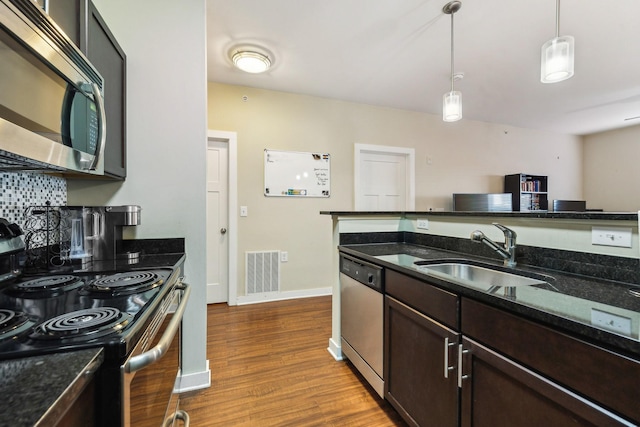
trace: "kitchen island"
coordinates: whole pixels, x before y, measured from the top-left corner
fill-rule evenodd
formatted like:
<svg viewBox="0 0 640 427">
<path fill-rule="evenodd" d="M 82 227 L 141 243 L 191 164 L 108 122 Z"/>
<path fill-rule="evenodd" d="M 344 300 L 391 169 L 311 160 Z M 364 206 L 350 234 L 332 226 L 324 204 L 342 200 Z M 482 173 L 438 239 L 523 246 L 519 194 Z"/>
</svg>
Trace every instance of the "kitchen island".
<svg viewBox="0 0 640 427">
<path fill-rule="evenodd" d="M 559 399 L 564 412 L 589 410 L 575 408 L 583 403 L 567 390 L 577 390 L 597 407 L 587 418 L 596 425 L 636 425 L 640 416 L 632 400 L 622 397 L 640 394 L 640 349 L 638 331 L 640 320 L 640 299 L 636 296 L 639 289 L 638 215 L 634 213 L 565 213 L 529 215 L 525 213 L 399 213 L 324 212 L 333 216 L 334 243 L 341 252 L 383 267 L 386 273 L 385 310 L 385 396 L 410 424 L 427 425 L 415 420 L 434 418 L 434 413 L 422 413 L 427 401 L 438 398 L 439 394 L 427 397 L 419 392 L 404 393 L 431 382 L 421 367 L 416 372 L 410 362 L 416 358 L 426 361 L 435 350 L 434 365 L 442 367 L 442 341 L 434 340 L 431 346 L 424 344 L 435 334 L 445 340 L 445 361 L 454 361 L 449 370 L 458 371 L 462 425 L 473 420 L 473 425 L 502 425 L 493 414 L 507 413 L 516 418 L 518 410 L 511 411 L 513 397 L 502 395 L 509 410 L 482 412 L 476 402 L 482 401 L 484 409 L 499 400 L 495 384 L 481 382 L 496 372 L 509 379 L 502 387 L 515 394 L 536 389 L 536 397 L 526 397 L 535 412 L 552 414 L 548 399 Z M 432 271 L 435 263 L 465 264 L 542 279 L 543 285 L 517 287 L 513 292 L 492 289 Z M 517 231 L 516 268 L 506 268 L 495 252 L 483 245 L 471 242 L 470 233 L 478 228 L 490 235 L 495 221 Z M 591 246 L 592 227 L 630 231 L 630 247 Z M 334 287 L 333 335 L 328 350 L 340 360 L 339 282 L 337 272 Z M 435 308 L 430 298 L 437 294 L 447 295 L 449 316 L 441 317 L 442 305 Z M 482 368 L 501 360 L 500 369 L 488 371 Z M 436 387 L 444 395 L 456 395 L 456 387 L 448 394 L 443 391 L 447 386 L 443 383 Z M 495 395 L 489 402 L 478 389 L 486 386 L 484 393 Z M 398 351 L 404 338 L 410 336 L 407 347 Z M 496 229 L 494 241 L 502 242 L 502 233 Z M 459 346 L 460 354 L 446 348 L 452 345 Z M 479 414 L 485 414 L 487 424 L 480 423 Z M 544 374 L 540 378 L 524 365 Z M 424 336 L 424 341 L 415 342 L 416 336 Z M 428 406 L 445 408 L 445 403 Z"/>
</svg>

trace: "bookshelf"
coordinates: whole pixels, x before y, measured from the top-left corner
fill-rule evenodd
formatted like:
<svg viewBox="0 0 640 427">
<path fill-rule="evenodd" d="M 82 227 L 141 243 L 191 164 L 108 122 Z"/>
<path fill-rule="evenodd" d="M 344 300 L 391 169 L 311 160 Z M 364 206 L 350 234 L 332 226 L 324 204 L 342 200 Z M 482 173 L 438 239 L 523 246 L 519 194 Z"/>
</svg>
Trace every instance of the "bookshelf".
<svg viewBox="0 0 640 427">
<path fill-rule="evenodd" d="M 547 176 L 520 173 L 518 174 L 505 175 L 504 188 L 506 193 L 512 193 L 512 211 L 548 211 L 548 180 Z"/>
</svg>

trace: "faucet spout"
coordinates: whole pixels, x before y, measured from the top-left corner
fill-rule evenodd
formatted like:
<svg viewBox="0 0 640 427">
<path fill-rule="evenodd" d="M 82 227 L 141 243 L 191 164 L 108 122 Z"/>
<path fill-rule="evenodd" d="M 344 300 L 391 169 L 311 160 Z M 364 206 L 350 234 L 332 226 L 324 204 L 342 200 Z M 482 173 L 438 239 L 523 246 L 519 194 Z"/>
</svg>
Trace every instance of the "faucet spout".
<svg viewBox="0 0 640 427">
<path fill-rule="evenodd" d="M 504 265 L 508 267 L 515 267 L 516 263 L 515 259 L 516 247 L 516 240 L 517 234 L 512 230 L 498 223 L 493 223 L 493 225 L 500 229 L 503 233 L 505 237 L 505 241 L 503 246 L 486 237 L 486 235 L 477 229 L 471 233 L 471 240 L 475 242 L 482 242 L 499 254 L 504 260 Z"/>
</svg>

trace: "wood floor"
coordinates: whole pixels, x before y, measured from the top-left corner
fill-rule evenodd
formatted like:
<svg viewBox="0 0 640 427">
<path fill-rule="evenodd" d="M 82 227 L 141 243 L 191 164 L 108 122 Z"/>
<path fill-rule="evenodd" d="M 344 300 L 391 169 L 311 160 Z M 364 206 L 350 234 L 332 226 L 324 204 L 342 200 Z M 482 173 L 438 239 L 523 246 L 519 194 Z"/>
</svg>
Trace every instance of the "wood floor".
<svg viewBox="0 0 640 427">
<path fill-rule="evenodd" d="M 327 296 L 232 307 L 222 304 L 208 305 L 208 333 L 207 354 L 210 364 L 212 384 L 210 388 L 181 395 L 181 407 L 188 412 L 193 427 L 222 426 L 365 426 L 369 427 L 406 426 L 397 413 L 366 384 L 349 362 L 337 362 L 327 350 L 331 329 L 331 297 Z"/>
</svg>

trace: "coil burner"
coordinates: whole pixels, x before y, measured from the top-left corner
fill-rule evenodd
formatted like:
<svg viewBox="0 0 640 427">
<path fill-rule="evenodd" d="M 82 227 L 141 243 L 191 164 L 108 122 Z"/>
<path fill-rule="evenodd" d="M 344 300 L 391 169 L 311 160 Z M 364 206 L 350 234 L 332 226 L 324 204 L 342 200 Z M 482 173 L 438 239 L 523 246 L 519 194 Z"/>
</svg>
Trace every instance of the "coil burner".
<svg viewBox="0 0 640 427">
<path fill-rule="evenodd" d="M 70 312 L 50 319 L 37 326 L 31 337 L 35 339 L 58 339 L 62 340 L 78 338 L 86 340 L 104 336 L 121 330 L 129 323 L 131 316 L 113 307 L 99 307 Z"/>
<path fill-rule="evenodd" d="M 50 276 L 40 277 L 12 285 L 7 291 L 14 296 L 45 297 L 59 294 L 77 288 L 85 283 L 77 277 L 70 275 L 54 275 Z"/>
<path fill-rule="evenodd" d="M 0 342 L 10 339 L 19 335 L 33 326 L 34 322 L 30 321 L 28 317 L 25 313 L 7 309 L 0 309 Z"/>
<path fill-rule="evenodd" d="M 92 293 L 102 293 L 111 296 L 124 295 L 143 292 L 154 288 L 163 284 L 164 282 L 156 273 L 147 271 L 135 271 L 131 272 L 119 273 L 103 277 L 93 281 L 84 289 Z"/>
</svg>

